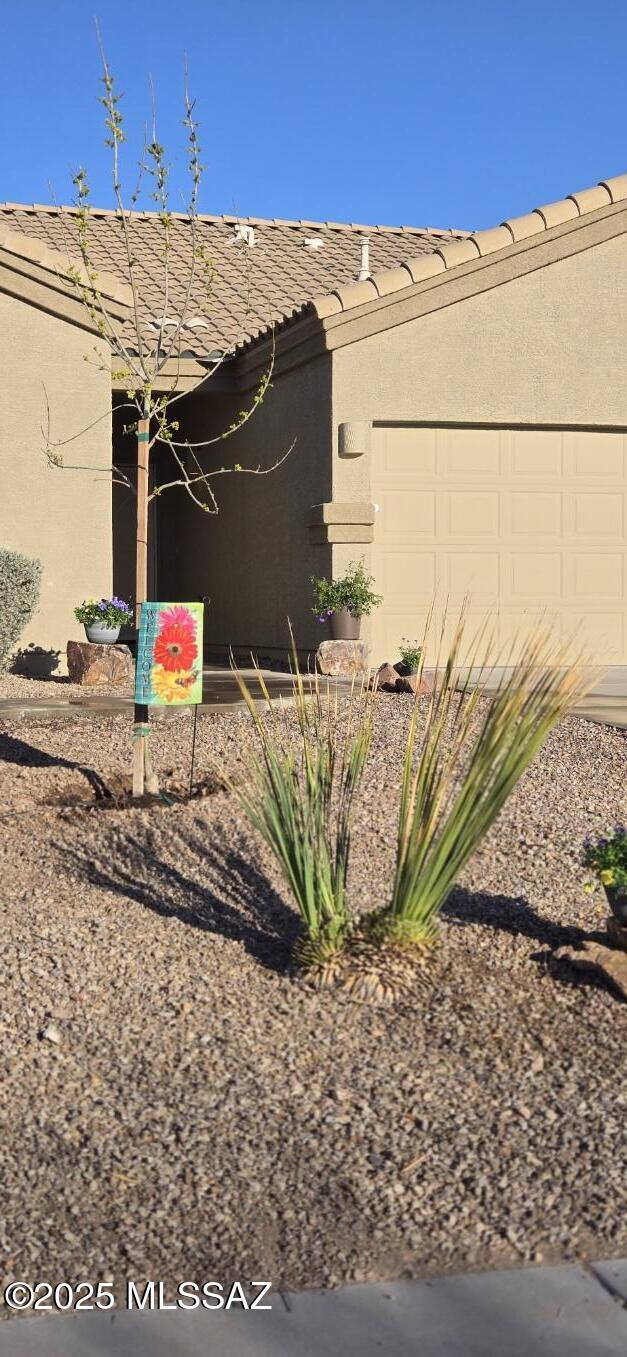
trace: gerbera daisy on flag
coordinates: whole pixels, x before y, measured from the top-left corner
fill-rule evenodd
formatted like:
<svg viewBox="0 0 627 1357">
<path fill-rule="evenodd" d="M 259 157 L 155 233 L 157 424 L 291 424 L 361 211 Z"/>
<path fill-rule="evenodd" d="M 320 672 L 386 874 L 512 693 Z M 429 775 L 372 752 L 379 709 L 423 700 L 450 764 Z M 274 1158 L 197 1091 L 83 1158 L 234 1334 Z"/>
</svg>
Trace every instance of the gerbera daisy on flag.
<svg viewBox="0 0 627 1357">
<path fill-rule="evenodd" d="M 160 614 L 159 624 L 160 630 L 173 625 L 184 627 L 195 633 L 197 625 L 197 620 L 188 606 L 178 604 L 174 605 L 162 605 L 163 609 Z"/>
<path fill-rule="evenodd" d="M 172 623 L 161 627 L 154 644 L 154 663 L 172 671 L 190 670 L 197 658 L 198 653 L 194 632 L 176 623 Z"/>
<path fill-rule="evenodd" d="M 169 704 L 174 703 L 189 703 L 189 688 L 195 681 L 196 677 L 195 673 L 169 671 L 161 666 L 157 665 L 152 670 L 152 684 L 153 692 L 160 702 Z"/>
</svg>

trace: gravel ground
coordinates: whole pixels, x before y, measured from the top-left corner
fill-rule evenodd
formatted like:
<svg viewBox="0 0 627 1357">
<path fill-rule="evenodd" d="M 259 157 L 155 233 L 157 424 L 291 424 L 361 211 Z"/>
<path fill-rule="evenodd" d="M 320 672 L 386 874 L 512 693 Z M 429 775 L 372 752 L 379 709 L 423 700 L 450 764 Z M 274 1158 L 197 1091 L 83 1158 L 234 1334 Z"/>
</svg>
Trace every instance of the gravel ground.
<svg viewBox="0 0 627 1357">
<path fill-rule="evenodd" d="M 523 780 L 447 905 L 433 989 L 391 1011 L 357 1005 L 330 992 L 317 993 L 289 979 L 285 967 L 296 918 L 269 856 L 225 792 L 170 807 L 125 810 L 48 806 L 70 786 L 93 799 L 92 774 L 125 770 L 130 746 L 128 717 L 5 726 L 1 847 L 4 929 L 1 984 L 4 1070 L 2 1249 L 6 1278 L 203 1280 L 263 1277 L 290 1288 L 530 1261 L 627 1253 L 626 1005 L 551 959 L 552 950 L 600 926 L 600 917 L 581 891 L 580 841 L 626 814 L 626 734 L 573 718 L 562 723 Z M 361 802 L 352 871 L 352 896 L 360 910 L 385 899 L 394 849 L 395 807 L 411 699 L 382 695 L 374 752 Z M 233 758 L 250 728 L 245 713 L 204 714 L 199 720 L 198 770 L 203 777 L 213 759 Z M 175 782 L 185 774 L 192 725 L 188 711 L 153 726 L 154 761 Z"/>
</svg>

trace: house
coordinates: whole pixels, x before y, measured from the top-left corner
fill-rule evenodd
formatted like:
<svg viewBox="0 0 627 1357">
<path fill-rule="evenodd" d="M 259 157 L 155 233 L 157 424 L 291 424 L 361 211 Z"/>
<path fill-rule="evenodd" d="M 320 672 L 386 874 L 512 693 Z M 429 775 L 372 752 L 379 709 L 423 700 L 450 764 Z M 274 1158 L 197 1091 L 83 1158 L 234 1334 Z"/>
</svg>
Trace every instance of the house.
<svg viewBox="0 0 627 1357">
<path fill-rule="evenodd" d="M 273 386 L 252 418 L 232 437 L 201 454 L 210 466 L 267 466 L 295 443 L 283 466 L 267 477 L 228 475 L 220 483 L 218 516 L 203 515 L 180 488 L 153 501 L 152 597 L 210 599 L 206 635 L 210 650 L 285 656 L 288 615 L 303 650 L 318 643 L 320 627 L 311 615 L 310 576 L 340 573 L 350 560 L 363 556 L 385 600 L 366 630 L 374 662 L 395 657 L 400 637 L 418 637 L 434 593 L 455 605 L 469 591 L 473 615 L 496 614 L 503 645 L 542 610 L 562 634 L 577 633 L 600 664 L 627 663 L 627 175 L 622 175 L 479 233 L 203 216 L 198 224 L 217 279 L 210 310 L 192 314 L 176 378 L 179 391 L 218 362 L 216 376 L 177 403 L 182 436 L 192 443 L 218 437 L 251 401 L 271 361 Z M 35 645 L 61 650 L 76 631 L 71 609 L 76 598 L 108 590 L 132 595 L 132 495 L 105 473 L 111 461 L 131 475 L 133 443 L 124 432 L 124 394 L 107 369 L 106 349 L 64 280 L 73 210 L 6 205 L 0 209 L 0 320 L 4 402 L 0 440 L 6 493 L 0 513 L 0 542 L 43 559 L 43 600 L 28 637 Z M 113 212 L 92 212 L 93 257 L 123 324 L 125 292 L 119 221 Z M 145 319 L 155 321 L 162 303 L 154 214 L 139 214 L 134 228 Z M 171 296 L 174 314 L 188 273 L 189 221 L 177 216 Z M 51 470 L 43 459 L 41 428 L 48 407 L 55 438 L 82 436 L 64 446 L 65 460 L 89 470 Z M 163 448 L 153 466 L 156 483 L 172 477 Z"/>
</svg>

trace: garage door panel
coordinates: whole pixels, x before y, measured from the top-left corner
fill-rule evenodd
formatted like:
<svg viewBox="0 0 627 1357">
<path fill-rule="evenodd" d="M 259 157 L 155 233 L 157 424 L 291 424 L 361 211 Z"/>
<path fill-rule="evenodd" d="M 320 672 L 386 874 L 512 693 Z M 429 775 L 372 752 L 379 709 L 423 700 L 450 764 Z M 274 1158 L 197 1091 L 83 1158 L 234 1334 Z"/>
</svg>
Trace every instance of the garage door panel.
<svg viewBox="0 0 627 1357">
<path fill-rule="evenodd" d="M 482 430 L 444 430 L 437 444 L 440 450 L 439 469 L 444 476 L 460 477 L 466 480 L 479 475 L 491 476 L 500 474 L 503 454 L 499 432 Z"/>
<path fill-rule="evenodd" d="M 590 434 L 573 434 L 573 469 L 575 477 L 592 477 L 596 482 L 600 479 L 620 482 L 627 473 L 624 450 L 621 439 L 614 434 L 594 434 L 594 445 L 590 446 Z"/>
<path fill-rule="evenodd" d="M 488 489 L 477 491 L 465 488 L 453 490 L 448 493 L 442 492 L 441 501 L 443 508 L 443 530 L 446 537 L 456 540 L 473 537 L 482 539 L 499 536 L 499 493 Z"/>
<path fill-rule="evenodd" d="M 380 620 L 380 635 L 379 650 L 382 655 L 389 655 L 396 660 L 398 656 L 398 647 L 401 640 L 420 641 L 424 635 L 429 615 L 429 606 L 411 608 L 407 610 L 386 611 Z"/>
<path fill-rule="evenodd" d="M 509 531 L 514 538 L 531 538 L 544 537 L 553 538 L 561 535 L 563 506 L 562 497 L 558 491 L 548 491 L 540 489 L 524 491 L 516 491 L 510 494 L 503 490 L 502 495 L 505 518 L 503 526 L 505 534 Z"/>
<path fill-rule="evenodd" d="M 608 537 L 622 538 L 624 513 L 622 496 L 613 492 L 603 493 L 587 491 L 574 494 L 574 532 L 577 537 L 592 537 L 601 542 Z"/>
<path fill-rule="evenodd" d="M 413 600 L 419 596 L 427 600 L 432 599 L 437 587 L 436 552 L 407 551 L 396 550 L 384 552 L 378 567 L 379 590 L 393 607 L 406 598 Z"/>
<path fill-rule="evenodd" d="M 625 596 L 625 555 L 621 553 L 590 552 L 574 554 L 568 561 L 569 573 L 568 583 L 572 582 L 569 592 L 576 598 L 583 600 L 594 598 L 598 601 L 604 600 L 609 601 L 622 600 Z"/>
<path fill-rule="evenodd" d="M 400 485 L 407 485 L 407 479 L 425 475 L 435 476 L 437 469 L 437 433 L 435 429 L 423 429 L 399 427 L 387 430 L 379 431 L 383 436 L 378 444 L 386 471 L 391 478 L 400 478 Z"/>
<path fill-rule="evenodd" d="M 561 478 L 564 473 L 564 452 L 561 431 L 516 431 L 513 436 L 512 474 L 514 478 L 523 481 L 533 478 L 539 477 L 544 481 L 548 478 L 554 477 Z"/>
<path fill-rule="evenodd" d="M 442 565 L 447 595 L 461 600 L 470 589 L 473 598 L 480 598 L 488 603 L 499 588 L 500 555 L 496 552 L 476 551 L 457 552 L 451 551 L 445 554 Z"/>
<path fill-rule="evenodd" d="M 573 636 L 578 644 L 597 662 L 608 664 L 624 664 L 627 651 L 627 629 L 625 625 L 625 615 L 623 610 L 588 610 L 566 609 L 562 613 L 564 633 L 568 636 Z"/>
<path fill-rule="evenodd" d="M 468 592 L 476 621 L 488 611 L 497 616 L 500 641 L 505 647 L 543 617 L 563 639 L 579 629 L 581 639 L 599 663 L 627 663 L 627 438 L 624 434 L 560 430 L 413 429 L 388 427 L 375 432 L 372 469 L 372 499 L 382 507 L 375 521 L 372 570 L 385 602 L 372 621 L 373 660 L 397 659 L 400 638 L 418 636 L 434 594 L 450 599 L 452 613 Z"/>
<path fill-rule="evenodd" d="M 501 651 L 500 660 L 505 663 L 512 659 L 539 624 L 551 631 L 556 643 L 560 643 L 564 638 L 562 610 L 546 604 L 542 607 L 531 604 L 515 608 L 503 606 L 498 611 L 498 632 Z"/>
<path fill-rule="evenodd" d="M 563 594 L 563 564 L 560 552 L 513 552 L 506 555 L 505 585 L 501 599 L 504 604 L 511 600 L 518 604 L 522 601 L 532 605 L 538 597 L 558 604 Z"/>
<path fill-rule="evenodd" d="M 393 489 L 384 493 L 379 501 L 381 518 L 379 527 L 388 540 L 393 541 L 409 535 L 412 539 L 422 534 L 433 538 L 436 526 L 436 490 Z"/>
</svg>

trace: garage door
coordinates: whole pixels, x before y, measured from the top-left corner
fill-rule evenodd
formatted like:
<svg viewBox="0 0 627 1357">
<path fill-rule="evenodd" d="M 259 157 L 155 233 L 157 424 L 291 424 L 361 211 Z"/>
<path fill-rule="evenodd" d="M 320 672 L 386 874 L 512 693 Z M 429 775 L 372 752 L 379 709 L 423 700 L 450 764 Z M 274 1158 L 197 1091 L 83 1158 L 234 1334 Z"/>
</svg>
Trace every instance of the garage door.
<svg viewBox="0 0 627 1357">
<path fill-rule="evenodd" d="M 372 498 L 377 506 L 372 569 L 385 602 L 372 620 L 373 661 L 397 658 L 400 638 L 420 637 L 433 594 L 450 598 L 452 611 L 469 591 L 473 615 L 484 616 L 487 609 L 498 610 L 500 640 L 504 643 L 543 611 L 563 638 L 581 627 L 581 637 L 599 663 L 627 664 L 627 436 L 620 433 L 394 426 L 373 430 Z"/>
</svg>

